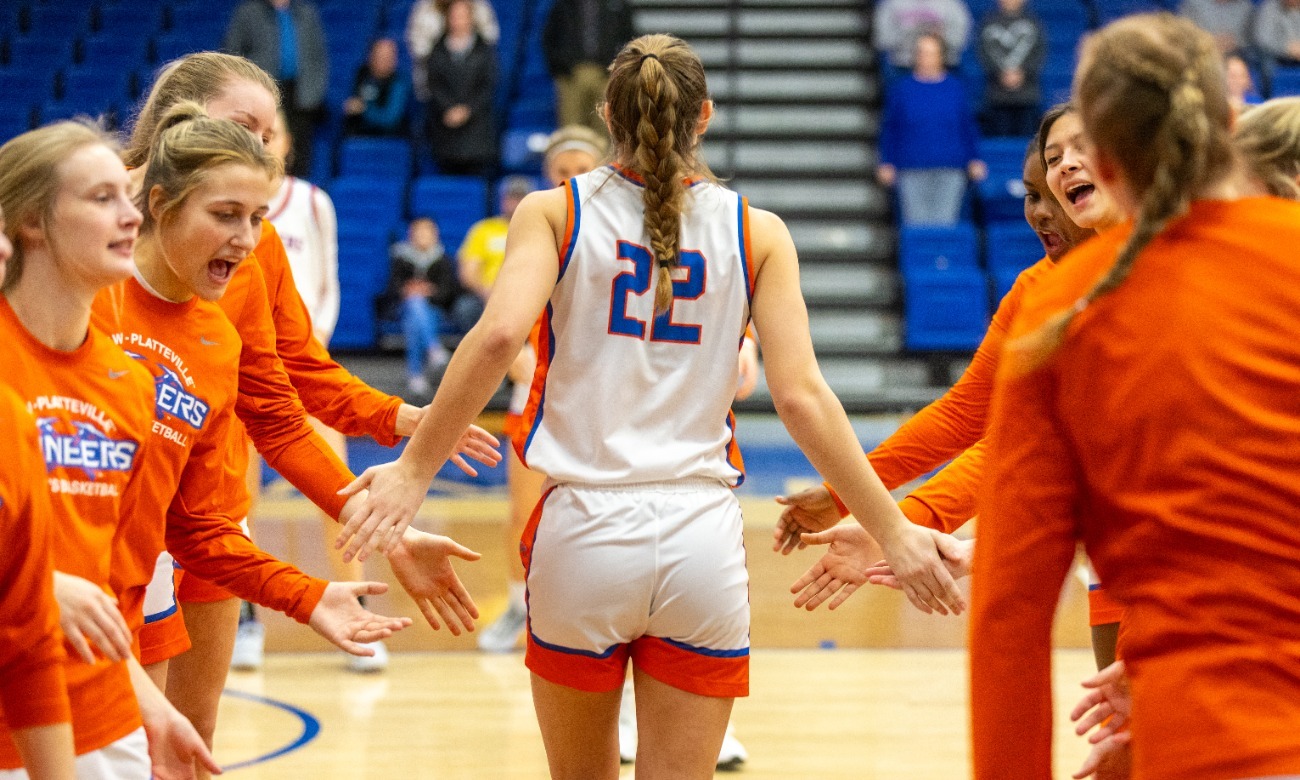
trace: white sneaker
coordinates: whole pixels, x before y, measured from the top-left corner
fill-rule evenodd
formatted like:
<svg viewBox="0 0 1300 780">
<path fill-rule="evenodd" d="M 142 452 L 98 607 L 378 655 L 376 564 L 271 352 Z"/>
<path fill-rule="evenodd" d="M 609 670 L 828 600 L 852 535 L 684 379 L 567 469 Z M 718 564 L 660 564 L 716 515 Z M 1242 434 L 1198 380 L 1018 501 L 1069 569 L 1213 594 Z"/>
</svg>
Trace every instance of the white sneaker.
<svg viewBox="0 0 1300 780">
<path fill-rule="evenodd" d="M 728 723 L 717 763 L 717 769 L 723 771 L 736 771 L 745 763 L 748 757 L 747 751 L 735 736 L 732 725 Z"/>
<path fill-rule="evenodd" d="M 425 397 L 430 396 L 432 388 L 428 379 L 423 374 L 420 374 L 409 377 L 407 384 L 407 390 L 411 395 Z"/>
<path fill-rule="evenodd" d="M 347 669 L 352 672 L 359 673 L 376 673 L 384 671 L 388 667 L 390 657 L 385 645 L 382 641 L 364 644 L 375 651 L 373 656 L 359 656 L 348 654 Z"/>
<path fill-rule="evenodd" d="M 618 735 L 620 759 L 621 764 L 629 764 L 635 761 L 638 742 L 638 738 L 635 703 L 633 696 L 633 686 L 629 683 L 625 683 L 621 696 L 618 726 Z"/>
<path fill-rule="evenodd" d="M 240 623 L 238 629 L 230 664 L 231 670 L 244 671 L 254 671 L 259 669 L 263 666 L 265 631 L 264 627 L 259 621 L 249 620 Z"/>
<path fill-rule="evenodd" d="M 525 611 L 512 604 L 505 612 L 479 634 L 477 641 L 478 648 L 483 651 L 497 653 L 506 653 L 514 651 L 526 628 L 527 615 Z"/>
</svg>

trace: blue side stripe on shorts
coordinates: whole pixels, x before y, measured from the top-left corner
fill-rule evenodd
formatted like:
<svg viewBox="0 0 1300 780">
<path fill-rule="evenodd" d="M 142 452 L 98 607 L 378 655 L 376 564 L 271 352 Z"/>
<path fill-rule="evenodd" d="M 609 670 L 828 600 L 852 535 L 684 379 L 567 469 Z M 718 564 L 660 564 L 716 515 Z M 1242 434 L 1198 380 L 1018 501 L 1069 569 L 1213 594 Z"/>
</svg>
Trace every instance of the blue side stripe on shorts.
<svg viewBox="0 0 1300 780">
<path fill-rule="evenodd" d="M 148 624 L 160 621 L 176 613 L 178 608 L 175 602 L 173 600 L 173 604 L 167 609 L 161 612 L 145 616 L 145 623 Z"/>
<path fill-rule="evenodd" d="M 1101 583 L 1090 583 L 1088 586 L 1088 590 L 1093 591 L 1097 590 L 1101 588 Z"/>
<path fill-rule="evenodd" d="M 618 644 L 613 645 L 601 653 L 570 648 L 548 643 L 540 639 L 530 631 L 530 636 L 536 644 L 545 649 L 566 654 L 582 656 L 597 659 L 604 659 L 608 658 L 622 645 Z"/>
<path fill-rule="evenodd" d="M 694 653 L 709 657 L 726 658 L 731 658 L 744 657 L 749 655 L 749 648 L 744 648 L 732 650 L 719 650 L 697 647 L 678 641 L 667 638 L 660 638 L 665 642 L 675 647 Z"/>
</svg>

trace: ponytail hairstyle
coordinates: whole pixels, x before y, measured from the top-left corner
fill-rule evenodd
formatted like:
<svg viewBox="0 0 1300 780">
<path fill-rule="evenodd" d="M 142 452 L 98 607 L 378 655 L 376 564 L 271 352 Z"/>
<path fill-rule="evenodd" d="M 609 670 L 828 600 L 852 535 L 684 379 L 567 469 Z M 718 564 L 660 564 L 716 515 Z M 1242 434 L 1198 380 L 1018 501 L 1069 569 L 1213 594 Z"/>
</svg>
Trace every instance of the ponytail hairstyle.
<svg viewBox="0 0 1300 780">
<path fill-rule="evenodd" d="M 611 136 L 618 159 L 631 160 L 632 172 L 643 179 L 644 225 L 650 238 L 657 269 L 655 312 L 667 311 L 672 299 L 671 270 L 679 266 L 681 217 L 686 190 L 683 179 L 693 172 L 713 177 L 697 155 L 699 138 L 694 131 L 708 97 L 703 65 L 693 50 L 680 39 L 662 33 L 639 37 L 626 45 L 611 64 L 605 99 Z"/>
<path fill-rule="evenodd" d="M 0 147 L 0 206 L 6 219 L 4 233 L 13 246 L 1 290 L 9 291 L 18 284 L 24 269 L 24 247 L 18 236 L 19 229 L 34 219 L 39 221 L 48 241 L 54 205 L 62 182 L 57 170 L 60 164 L 85 146 L 102 145 L 116 152 L 118 148 L 113 138 L 99 127 L 87 121 L 73 121 L 58 122 L 19 135 Z"/>
<path fill-rule="evenodd" d="M 268 186 L 282 171 L 282 162 L 269 152 L 243 127 L 230 120 L 210 118 L 200 104 L 189 100 L 176 103 L 158 118 L 157 137 L 149 157 L 141 189 L 137 196 L 137 206 L 144 216 L 141 234 L 151 233 L 182 205 L 191 192 L 203 183 L 209 170 L 228 164 L 240 164 L 264 172 L 268 178 Z M 155 187 L 161 187 L 165 197 L 157 219 L 149 209 L 150 195 Z"/>
<path fill-rule="evenodd" d="M 1088 39 L 1075 77 L 1074 90 L 1084 128 L 1094 145 L 1114 160 L 1130 189 L 1139 200 L 1135 226 L 1109 271 L 1069 309 L 1052 317 L 1040 328 L 1009 345 L 1021 357 L 1024 370 L 1037 368 L 1062 344 L 1070 322 L 1091 303 L 1116 289 L 1128 276 L 1139 254 L 1170 222 L 1186 213 L 1195 194 L 1231 172 L 1235 159 L 1230 137 L 1232 114 L 1228 101 L 1221 58 L 1213 38 L 1193 23 L 1169 13 L 1132 15 L 1112 23 Z"/>
<path fill-rule="evenodd" d="M 122 157 L 127 167 L 138 168 L 145 164 L 159 132 L 162 117 L 173 106 L 182 101 L 188 100 L 204 105 L 221 94 L 232 81 L 249 81 L 264 87 L 272 96 L 277 106 L 281 99 L 280 91 L 274 80 L 263 70 L 251 61 L 239 56 L 210 51 L 191 54 L 173 61 L 163 67 L 145 102 L 137 114 L 127 148 Z"/>
<path fill-rule="evenodd" d="M 1233 130 L 1233 140 L 1249 171 L 1263 186 L 1269 194 L 1300 201 L 1300 185 L 1296 182 L 1300 174 L 1300 97 L 1286 97 L 1271 100 L 1249 109 L 1238 118 Z"/>
</svg>

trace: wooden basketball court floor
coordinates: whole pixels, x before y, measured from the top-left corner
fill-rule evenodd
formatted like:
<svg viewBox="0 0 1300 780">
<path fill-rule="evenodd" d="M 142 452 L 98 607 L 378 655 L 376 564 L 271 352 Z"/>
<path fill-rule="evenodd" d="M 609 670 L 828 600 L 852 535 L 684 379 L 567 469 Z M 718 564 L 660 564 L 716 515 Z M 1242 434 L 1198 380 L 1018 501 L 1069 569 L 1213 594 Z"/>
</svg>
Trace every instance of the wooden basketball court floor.
<svg viewBox="0 0 1300 780">
<path fill-rule="evenodd" d="M 752 632 L 752 696 L 737 702 L 733 722 L 751 757 L 736 776 L 759 778 L 858 778 L 946 780 L 968 776 L 965 618 L 922 616 L 900 594 L 878 588 L 861 590 L 836 612 L 794 610 L 789 586 L 815 558 L 811 549 L 785 558 L 770 552 L 770 533 L 779 509 L 768 497 L 745 497 L 746 541 L 751 578 Z M 267 662 L 261 672 L 230 673 L 217 736 L 216 756 L 234 778 L 310 778 L 321 780 L 364 778 L 546 778 L 545 756 L 533 714 L 522 653 L 495 655 L 476 652 L 473 637 L 432 631 L 396 585 L 383 562 L 370 563 L 366 576 L 391 583 L 392 591 L 370 604 L 382 613 L 409 615 L 418 622 L 387 642 L 394 656 L 387 672 L 361 676 L 344 670 L 344 657 L 304 627 L 280 616 L 261 613 L 267 625 Z M 447 534 L 484 554 L 481 562 L 455 564 L 483 614 L 482 627 L 504 609 L 505 550 L 501 538 L 507 508 L 502 494 L 479 497 L 431 498 L 421 510 L 416 527 Z M 1077 769 L 1088 747 L 1075 736 L 1065 715 L 1082 693 L 1078 683 L 1095 670 L 1087 642 L 1085 585 L 1072 576 L 1063 590 L 1055 636 L 1056 772 L 1065 777 Z M 306 501 L 273 488 L 258 507 L 253 532 L 259 545 L 319 576 L 329 576 L 321 522 Z M 624 767 L 622 777 L 634 777 L 634 767 Z"/>
</svg>

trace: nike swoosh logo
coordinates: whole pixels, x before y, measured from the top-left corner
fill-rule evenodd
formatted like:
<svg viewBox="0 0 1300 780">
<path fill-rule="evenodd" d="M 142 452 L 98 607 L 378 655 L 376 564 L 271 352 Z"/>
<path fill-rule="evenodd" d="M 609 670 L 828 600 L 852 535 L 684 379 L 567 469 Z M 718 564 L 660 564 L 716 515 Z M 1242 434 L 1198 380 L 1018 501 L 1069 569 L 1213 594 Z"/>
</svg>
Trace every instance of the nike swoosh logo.
<svg viewBox="0 0 1300 780">
<path fill-rule="evenodd" d="M 204 336 L 200 336 L 200 344 L 207 346 L 217 346 L 220 344 L 218 342 L 210 340 Z"/>
<path fill-rule="evenodd" d="M 127 375 L 130 372 L 127 370 L 109 370 L 108 374 L 110 379 L 117 379 Z"/>
</svg>

